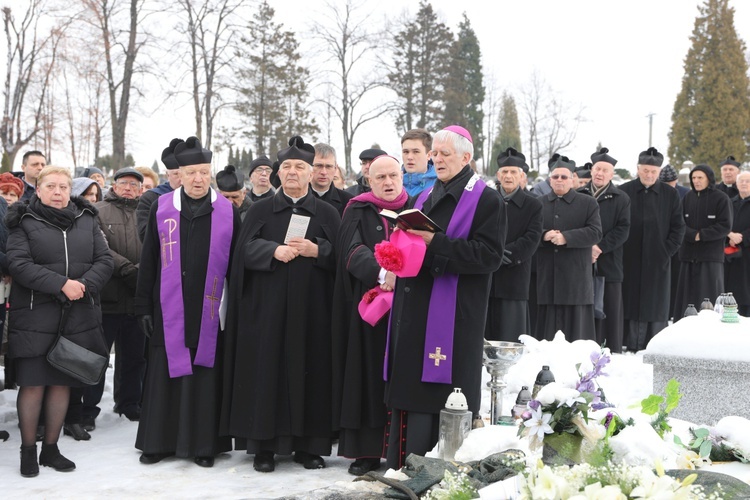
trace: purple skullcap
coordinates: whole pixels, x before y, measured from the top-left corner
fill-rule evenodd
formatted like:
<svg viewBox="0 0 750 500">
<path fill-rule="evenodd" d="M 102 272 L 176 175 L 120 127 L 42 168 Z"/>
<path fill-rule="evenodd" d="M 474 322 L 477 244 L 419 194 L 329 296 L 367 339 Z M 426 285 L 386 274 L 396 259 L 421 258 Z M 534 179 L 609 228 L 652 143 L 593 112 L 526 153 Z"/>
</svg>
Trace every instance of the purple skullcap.
<svg viewBox="0 0 750 500">
<path fill-rule="evenodd" d="M 458 125 L 451 125 L 442 129 L 444 130 L 450 131 L 462 136 L 468 140 L 473 144 L 472 138 L 468 130 Z"/>
</svg>

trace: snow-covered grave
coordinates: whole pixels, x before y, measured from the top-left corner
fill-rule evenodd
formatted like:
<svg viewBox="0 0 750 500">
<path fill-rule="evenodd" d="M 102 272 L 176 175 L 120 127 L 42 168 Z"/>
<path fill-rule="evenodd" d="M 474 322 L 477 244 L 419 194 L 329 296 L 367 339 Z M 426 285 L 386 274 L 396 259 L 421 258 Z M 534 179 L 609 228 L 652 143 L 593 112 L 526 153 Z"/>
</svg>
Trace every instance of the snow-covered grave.
<svg viewBox="0 0 750 500">
<path fill-rule="evenodd" d="M 703 310 L 698 315 L 686 317 L 668 327 L 654 337 L 648 345 L 643 357 L 644 362 L 653 365 L 653 393 L 662 393 L 668 381 L 674 378 L 680 382 L 683 395 L 678 408 L 673 412 L 674 417 L 698 423 L 714 424 L 727 415 L 741 416 L 750 420 L 750 318 L 740 317 L 740 323 L 723 323 L 719 314 L 711 310 Z"/>
</svg>

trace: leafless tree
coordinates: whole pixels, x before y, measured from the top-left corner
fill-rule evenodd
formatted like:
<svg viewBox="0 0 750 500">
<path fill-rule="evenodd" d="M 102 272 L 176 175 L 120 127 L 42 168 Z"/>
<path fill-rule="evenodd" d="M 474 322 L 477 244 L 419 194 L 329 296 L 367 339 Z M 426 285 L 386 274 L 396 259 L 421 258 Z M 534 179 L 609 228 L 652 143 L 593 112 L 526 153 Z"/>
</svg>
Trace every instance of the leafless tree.
<svg viewBox="0 0 750 500">
<path fill-rule="evenodd" d="M 535 69 L 527 83 L 517 90 L 520 97 L 521 118 L 527 135 L 526 139 L 529 147 L 527 156 L 532 170 L 539 170 L 540 160 L 551 156 L 555 153 L 562 151 L 574 141 L 580 124 L 584 119 L 584 106 L 574 104 L 567 101 L 549 85 Z"/>
<path fill-rule="evenodd" d="M 373 30 L 374 23 L 371 16 L 363 12 L 362 3 L 356 3 L 352 0 L 346 0 L 343 6 L 328 1 L 323 20 L 316 21 L 312 35 L 320 42 L 326 61 L 330 66 L 326 88 L 332 89 L 334 102 L 329 101 L 328 105 L 341 123 L 344 146 L 344 155 L 347 175 L 352 173 L 351 161 L 352 145 L 355 135 L 360 127 L 390 111 L 392 106 L 386 99 L 373 103 L 370 98 L 372 91 L 383 87 L 384 76 L 378 74 L 373 70 L 381 66 L 367 63 L 375 61 L 380 38 Z"/>
<path fill-rule="evenodd" d="M 19 150 L 28 144 L 42 131 L 52 74 L 55 68 L 57 49 L 65 27 L 59 25 L 40 36 L 39 20 L 44 14 L 44 0 L 30 0 L 27 8 L 19 22 L 10 7 L 2 7 L 3 24 L 7 48 L 5 80 L 3 90 L 3 113 L 0 125 L 0 139 L 6 161 L 3 165 L 3 170 L 9 170 L 12 166 Z"/>
<path fill-rule="evenodd" d="M 226 103 L 222 95 L 227 88 L 222 75 L 230 67 L 232 52 L 231 41 L 235 32 L 232 21 L 235 12 L 241 5 L 241 0 L 177 0 L 185 23 L 182 29 L 187 37 L 190 49 L 190 70 L 192 77 L 192 97 L 194 110 L 196 135 L 207 148 L 211 147 L 215 119 L 219 111 Z"/>
<path fill-rule="evenodd" d="M 486 132 L 485 151 L 484 157 L 487 159 L 484 165 L 484 172 L 489 172 L 489 164 L 493 162 L 492 151 L 494 139 L 497 133 L 496 127 L 496 123 L 502 103 L 502 94 L 498 86 L 496 77 L 492 74 L 485 77 L 486 87 L 486 92 L 484 109 L 485 109 Z"/>
<path fill-rule="evenodd" d="M 131 97 L 134 90 L 133 78 L 140 69 L 136 65 L 136 59 L 146 42 L 146 36 L 139 31 L 146 16 L 144 9 L 145 0 L 81 0 L 84 18 L 94 29 L 97 39 L 92 45 L 101 46 L 103 51 L 102 55 L 104 63 L 104 79 L 106 83 L 109 102 L 110 123 L 112 132 L 112 155 L 113 167 L 116 171 L 124 165 L 125 156 L 126 129 L 131 106 Z"/>
</svg>

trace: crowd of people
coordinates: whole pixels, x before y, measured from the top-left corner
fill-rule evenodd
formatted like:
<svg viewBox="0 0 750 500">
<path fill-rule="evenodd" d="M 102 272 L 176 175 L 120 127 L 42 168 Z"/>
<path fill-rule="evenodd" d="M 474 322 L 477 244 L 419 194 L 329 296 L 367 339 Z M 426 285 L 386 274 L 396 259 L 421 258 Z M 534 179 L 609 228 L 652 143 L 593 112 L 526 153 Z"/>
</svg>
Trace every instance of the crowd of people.
<svg viewBox="0 0 750 500">
<path fill-rule="evenodd" d="M 44 153 L 27 151 L 19 175 L 0 174 L 0 260 L 4 284 L 9 284 L 5 386 L 18 386 L 17 404 L 21 434 L 20 472 L 25 477 L 37 476 L 40 465 L 67 472 L 76 467 L 57 447 L 61 432 L 80 440 L 92 439 L 105 381 L 90 385 L 50 365 L 48 353 L 59 336 L 106 357 L 115 346 L 114 411 L 139 424 L 135 445 L 145 466 L 176 456 L 210 468 L 218 454 L 240 449 L 253 456 L 253 468 L 267 474 L 275 469 L 277 455 L 290 455 L 306 469 L 322 468 L 338 439 L 337 454 L 353 459 L 348 471 L 357 476 L 382 467 L 400 468 L 409 454 L 425 455 L 438 441 L 440 411 L 455 386 L 461 388 L 474 415 L 480 411 L 483 343 L 487 340 L 516 341 L 522 333 L 549 340 L 561 329 L 569 340 L 592 339 L 616 352 L 641 350 L 670 320 L 679 321 L 688 305 L 732 291 L 743 315 L 750 315 L 750 176 L 731 155 L 719 164 L 723 182 L 716 184 L 712 167 L 698 164 L 689 174 L 690 190 L 676 185 L 677 175 L 653 146 L 637 157 L 637 179 L 618 186 L 613 183 L 616 160 L 605 147 L 593 153 L 583 169 L 561 153 L 550 157 L 548 178 L 530 187 L 525 156 L 511 147 L 497 155 L 497 178 L 485 181 L 472 169 L 474 145 L 470 131 L 455 124 L 433 134 L 418 128 L 402 135 L 401 160 L 376 147 L 361 152 L 361 175 L 347 188 L 333 148 L 326 144 L 310 145 L 297 135 L 272 159 L 262 155 L 251 162 L 248 178 L 231 164 L 212 176 L 213 155 L 196 137 L 172 140 L 161 156 L 167 175 L 163 183 L 150 168 L 124 168 L 115 172 L 108 187 L 105 173 L 91 166 L 72 176 L 70 169 L 47 165 Z M 435 230 L 409 228 L 380 212 L 421 209 Z M 405 240 L 422 251 L 398 253 L 386 263 L 383 245 Z M 368 310 L 376 299 L 386 306 L 374 318 Z"/>
</svg>

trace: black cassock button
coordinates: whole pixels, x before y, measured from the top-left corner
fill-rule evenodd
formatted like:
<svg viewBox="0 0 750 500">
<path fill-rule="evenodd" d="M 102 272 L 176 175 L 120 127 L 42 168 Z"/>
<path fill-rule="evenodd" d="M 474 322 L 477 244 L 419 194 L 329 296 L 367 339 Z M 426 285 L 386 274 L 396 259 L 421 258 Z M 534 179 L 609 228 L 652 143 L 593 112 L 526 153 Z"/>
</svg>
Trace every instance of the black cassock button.
<svg viewBox="0 0 750 500">
<path fill-rule="evenodd" d="M 404 290 L 405 293 L 409 293 L 410 291 L 410 287 L 405 287 Z"/>
<path fill-rule="evenodd" d="M 293 213 L 296 213 L 294 214 L 298 213 L 298 209 L 297 208 L 293 208 Z"/>
<path fill-rule="evenodd" d="M 384 228 L 382 226 L 378 225 L 377 227 L 376 225 L 376 230 L 379 231 L 380 231 Z"/>
</svg>

